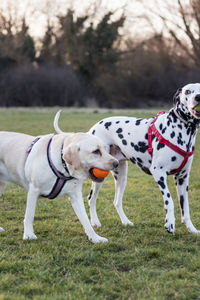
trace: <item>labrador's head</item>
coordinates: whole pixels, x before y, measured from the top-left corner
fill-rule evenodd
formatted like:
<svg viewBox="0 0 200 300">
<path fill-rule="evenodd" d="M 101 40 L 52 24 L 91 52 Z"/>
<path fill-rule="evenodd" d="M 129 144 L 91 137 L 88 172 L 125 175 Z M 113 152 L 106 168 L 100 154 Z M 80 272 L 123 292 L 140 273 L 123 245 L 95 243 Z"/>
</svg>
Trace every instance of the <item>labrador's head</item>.
<svg viewBox="0 0 200 300">
<path fill-rule="evenodd" d="M 63 151 L 63 158 L 67 164 L 69 168 L 71 175 L 80 179 L 87 179 L 89 176 L 92 180 L 100 182 L 104 179 L 98 179 L 92 175 L 91 168 L 98 168 L 104 170 L 108 170 L 108 171 L 112 170 L 118 166 L 118 161 L 106 151 L 106 146 L 99 138 L 89 134 L 85 133 L 75 133 L 65 138 L 64 142 Z"/>
</svg>

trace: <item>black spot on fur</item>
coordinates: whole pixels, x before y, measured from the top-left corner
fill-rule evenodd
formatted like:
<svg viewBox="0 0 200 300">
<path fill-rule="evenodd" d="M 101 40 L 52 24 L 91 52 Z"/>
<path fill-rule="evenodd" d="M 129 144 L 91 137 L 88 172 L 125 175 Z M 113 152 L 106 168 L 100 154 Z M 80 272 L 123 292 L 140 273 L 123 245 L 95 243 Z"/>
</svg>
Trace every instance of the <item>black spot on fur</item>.
<svg viewBox="0 0 200 300">
<path fill-rule="evenodd" d="M 139 152 L 139 147 L 132 142 L 131 141 L 131 146 L 136 150 L 134 151 Z"/>
<path fill-rule="evenodd" d="M 171 159 L 171 161 L 175 161 L 177 159 L 174 155 Z"/>
<path fill-rule="evenodd" d="M 184 179 L 182 178 L 181 177 L 178 181 L 179 185 L 182 185 L 184 183 Z"/>
<path fill-rule="evenodd" d="M 144 142 L 138 142 L 139 150 L 140 152 L 145 153 L 148 149 L 148 145 Z"/>
<path fill-rule="evenodd" d="M 137 145 L 132 142 L 130 143 L 131 147 L 133 147 L 134 148 L 136 152 L 138 152 L 145 153 L 148 149 L 148 144 L 147 144 L 144 142 L 138 142 L 138 145 Z"/>
<path fill-rule="evenodd" d="M 180 131 L 179 134 L 177 138 L 177 143 L 181 145 L 183 145 L 182 137 L 182 133 Z"/>
<path fill-rule="evenodd" d="M 170 115 L 172 116 L 174 124 L 175 123 L 176 123 L 178 118 L 177 118 L 175 114 Z"/>
<path fill-rule="evenodd" d="M 124 136 L 122 134 L 118 134 L 118 136 L 121 140 Z"/>
<path fill-rule="evenodd" d="M 92 135 L 95 135 L 95 130 L 93 130 L 92 133 Z"/>
<path fill-rule="evenodd" d="M 116 124 L 119 124 L 120 122 L 121 121 L 116 121 Z"/>
<path fill-rule="evenodd" d="M 184 215 L 184 198 L 182 194 L 180 197 L 180 204 L 182 212 L 183 217 Z"/>
<path fill-rule="evenodd" d="M 136 164 L 136 160 L 133 156 L 131 159 L 130 157 L 130 161 L 134 164 Z"/>
<path fill-rule="evenodd" d="M 163 189 L 167 188 L 166 187 L 164 183 L 164 179 L 162 176 L 159 181 L 158 182 L 158 183 L 161 187 Z"/>
<path fill-rule="evenodd" d="M 145 167 L 142 166 L 141 168 L 146 174 L 151 175 L 152 175 L 149 169 Z"/>
<path fill-rule="evenodd" d="M 142 158 L 141 160 L 138 156 L 137 159 L 137 160 L 139 163 L 143 163 Z"/>
<path fill-rule="evenodd" d="M 165 202 L 165 205 L 168 205 L 169 203 L 169 201 L 167 199 Z"/>
<path fill-rule="evenodd" d="M 159 143 L 158 142 L 157 149 L 158 150 L 159 150 L 165 147 L 165 144 Z"/>
<path fill-rule="evenodd" d="M 123 129 L 122 131 L 122 128 L 118 128 L 116 132 L 116 133 L 120 134 L 118 133 L 122 133 Z"/>
<path fill-rule="evenodd" d="M 110 127 L 112 123 L 110 122 L 106 122 L 104 125 L 107 130 L 109 130 L 109 126 Z"/>
<path fill-rule="evenodd" d="M 186 134 L 189 135 L 191 131 L 191 129 L 192 128 L 188 127 Z"/>
<path fill-rule="evenodd" d="M 92 196 L 93 190 L 94 189 L 91 189 L 90 194 L 88 196 L 88 200 L 90 200 Z"/>
<path fill-rule="evenodd" d="M 175 136 L 175 132 L 173 131 L 170 135 L 171 138 L 174 138 Z"/>
<path fill-rule="evenodd" d="M 123 145 L 127 145 L 127 142 L 124 138 L 122 141 Z"/>
<path fill-rule="evenodd" d="M 142 120 L 143 119 L 138 119 L 135 124 L 137 126 L 139 126 Z"/>
<path fill-rule="evenodd" d="M 129 123 L 131 121 L 128 120 L 126 121 L 125 122 L 125 123 Z"/>
</svg>

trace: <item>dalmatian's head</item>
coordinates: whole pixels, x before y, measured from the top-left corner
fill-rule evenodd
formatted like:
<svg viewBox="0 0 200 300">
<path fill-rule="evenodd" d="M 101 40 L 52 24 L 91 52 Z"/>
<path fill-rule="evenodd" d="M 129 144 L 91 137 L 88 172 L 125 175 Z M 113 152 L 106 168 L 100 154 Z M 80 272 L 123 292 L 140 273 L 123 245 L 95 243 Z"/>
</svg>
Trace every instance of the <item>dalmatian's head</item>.
<svg viewBox="0 0 200 300">
<path fill-rule="evenodd" d="M 195 109 L 197 109 L 197 105 L 200 104 L 200 83 L 196 83 L 192 84 L 188 84 L 186 85 L 182 88 L 178 89 L 174 96 L 174 101 L 176 105 L 180 109 L 181 109 L 183 113 L 184 113 L 188 116 L 190 115 L 196 119 L 200 119 L 200 112 Z"/>
</svg>

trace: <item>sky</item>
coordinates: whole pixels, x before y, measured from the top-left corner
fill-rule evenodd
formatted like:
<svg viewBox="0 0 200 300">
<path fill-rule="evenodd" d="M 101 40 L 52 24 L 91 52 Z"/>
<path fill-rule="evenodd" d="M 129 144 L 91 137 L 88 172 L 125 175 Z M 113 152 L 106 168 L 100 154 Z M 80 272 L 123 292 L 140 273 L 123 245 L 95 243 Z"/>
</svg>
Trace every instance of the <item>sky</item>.
<svg viewBox="0 0 200 300">
<path fill-rule="evenodd" d="M 162 30 L 162 23 L 156 14 L 158 13 L 166 15 L 169 19 L 174 17 L 175 9 L 169 10 L 168 3 L 174 3 L 175 6 L 177 1 L 173 0 L 131 0 L 77 0 L 0 0 L 0 8 L 6 11 L 11 11 L 17 17 L 25 15 L 30 28 L 30 33 L 36 40 L 41 39 L 44 34 L 47 23 L 47 18 L 51 19 L 51 22 L 56 24 L 56 15 L 63 13 L 69 8 L 73 8 L 77 15 L 82 15 L 86 13 L 92 13 L 96 11 L 95 18 L 96 16 L 97 21 L 106 13 L 104 12 L 111 10 L 115 12 L 114 17 L 117 18 L 124 12 L 126 16 L 126 20 L 122 34 L 128 36 L 133 36 L 137 38 L 142 35 L 147 35 L 151 33 L 153 28 L 156 32 Z M 188 3 L 189 0 L 182 0 L 182 2 Z M 148 20 L 144 18 L 144 15 L 149 16 Z"/>
</svg>

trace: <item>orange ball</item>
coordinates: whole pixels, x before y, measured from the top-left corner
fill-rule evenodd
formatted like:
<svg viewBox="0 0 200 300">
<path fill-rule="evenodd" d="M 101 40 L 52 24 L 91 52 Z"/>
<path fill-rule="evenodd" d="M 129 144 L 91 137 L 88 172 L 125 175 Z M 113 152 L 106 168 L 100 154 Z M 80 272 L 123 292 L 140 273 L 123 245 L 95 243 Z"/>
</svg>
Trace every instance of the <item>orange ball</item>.
<svg viewBox="0 0 200 300">
<path fill-rule="evenodd" d="M 97 168 L 93 168 L 93 173 L 95 177 L 100 178 L 105 178 L 109 173 L 109 171 L 103 170 Z"/>
</svg>

